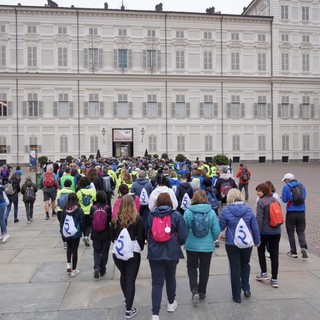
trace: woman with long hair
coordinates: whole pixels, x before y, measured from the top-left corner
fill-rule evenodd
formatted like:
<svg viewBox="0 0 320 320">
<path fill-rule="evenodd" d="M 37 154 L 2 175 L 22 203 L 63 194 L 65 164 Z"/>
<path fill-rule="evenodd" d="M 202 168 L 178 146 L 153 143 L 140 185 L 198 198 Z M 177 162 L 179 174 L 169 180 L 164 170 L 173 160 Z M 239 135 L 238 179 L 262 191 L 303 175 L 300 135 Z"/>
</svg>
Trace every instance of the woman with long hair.
<svg viewBox="0 0 320 320">
<path fill-rule="evenodd" d="M 189 231 L 185 246 L 187 257 L 187 266 L 190 289 L 192 293 L 192 300 L 198 297 L 200 301 L 204 301 L 206 297 L 206 290 L 209 277 L 210 267 L 212 254 L 215 249 L 214 241 L 217 239 L 220 232 L 220 226 L 216 214 L 209 203 L 208 199 L 204 190 L 197 190 L 194 194 L 191 200 L 191 204 L 184 213 L 183 217 Z M 208 233 L 205 235 L 200 237 L 196 235 L 192 229 L 193 221 L 196 217 L 197 214 L 201 214 L 201 217 L 205 218 L 208 226 Z M 199 271 L 199 282 L 198 279 L 198 269 Z"/>
<path fill-rule="evenodd" d="M 130 194 L 128 194 L 123 196 L 119 207 L 118 214 L 112 219 L 111 236 L 111 240 L 115 243 L 124 227 L 128 232 L 132 242 L 134 240 L 133 257 L 127 260 L 123 260 L 119 258 L 113 252 L 113 258 L 116 265 L 120 272 L 120 283 L 122 291 L 124 295 L 126 307 L 125 318 L 130 319 L 138 313 L 138 308 L 133 307 L 133 303 L 135 294 L 135 282 L 139 270 L 141 259 L 141 252 L 144 248 L 145 238 L 145 230 L 142 218 L 138 215 L 134 201 Z"/>
</svg>

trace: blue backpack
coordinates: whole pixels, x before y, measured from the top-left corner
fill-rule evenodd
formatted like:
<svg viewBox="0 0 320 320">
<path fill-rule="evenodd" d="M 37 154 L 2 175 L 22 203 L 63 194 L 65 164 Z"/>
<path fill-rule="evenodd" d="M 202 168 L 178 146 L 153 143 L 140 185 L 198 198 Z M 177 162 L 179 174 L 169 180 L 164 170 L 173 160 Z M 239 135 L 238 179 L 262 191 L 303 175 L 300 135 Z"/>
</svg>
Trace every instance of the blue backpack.
<svg viewBox="0 0 320 320">
<path fill-rule="evenodd" d="M 206 192 L 208 199 L 209 203 L 214 211 L 217 213 L 217 211 L 219 207 L 219 203 L 214 193 L 211 191 L 206 190 Z"/>
<path fill-rule="evenodd" d="M 58 206 L 62 209 L 64 209 L 67 203 L 68 199 L 69 193 L 61 193 L 59 198 L 58 201 Z"/>
<path fill-rule="evenodd" d="M 210 224 L 209 218 L 207 213 L 199 212 L 194 212 L 193 214 L 193 218 L 191 222 L 191 229 L 194 236 L 199 237 L 204 237 L 209 234 Z"/>
</svg>

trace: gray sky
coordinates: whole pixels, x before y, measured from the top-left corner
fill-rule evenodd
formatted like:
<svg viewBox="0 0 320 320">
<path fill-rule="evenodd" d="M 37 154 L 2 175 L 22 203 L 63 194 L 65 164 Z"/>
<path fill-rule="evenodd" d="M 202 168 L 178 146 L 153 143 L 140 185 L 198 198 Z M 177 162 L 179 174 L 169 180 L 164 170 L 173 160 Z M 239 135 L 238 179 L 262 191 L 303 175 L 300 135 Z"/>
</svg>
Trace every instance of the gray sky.
<svg viewBox="0 0 320 320">
<path fill-rule="evenodd" d="M 241 14 L 243 10 L 243 7 L 248 6 L 252 0 L 177 0 L 123 0 L 123 1 L 125 8 L 133 10 L 154 10 L 156 4 L 163 2 L 163 11 L 177 11 L 198 12 L 205 13 L 206 8 L 214 6 L 216 11 L 220 11 L 225 14 Z M 61 7 L 69 7 L 73 4 L 75 7 L 92 8 L 104 8 L 104 2 L 108 3 L 110 9 L 120 9 L 122 2 L 122 0 L 54 0 Z M 47 2 L 47 0 L 0 0 L 0 5 L 16 5 L 19 3 L 26 6 L 44 6 Z"/>
</svg>

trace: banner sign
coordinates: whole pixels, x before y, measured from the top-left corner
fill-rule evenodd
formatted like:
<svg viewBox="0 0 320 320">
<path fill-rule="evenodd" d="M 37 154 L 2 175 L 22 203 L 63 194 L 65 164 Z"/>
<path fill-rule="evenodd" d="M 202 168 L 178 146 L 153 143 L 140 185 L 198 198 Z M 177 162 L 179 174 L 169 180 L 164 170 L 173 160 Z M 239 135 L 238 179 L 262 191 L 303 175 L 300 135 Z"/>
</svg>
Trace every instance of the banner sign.
<svg viewBox="0 0 320 320">
<path fill-rule="evenodd" d="M 133 132 L 133 130 L 131 129 L 114 129 L 113 132 L 113 142 L 132 142 L 133 140 L 133 136 L 132 138 Z"/>
</svg>

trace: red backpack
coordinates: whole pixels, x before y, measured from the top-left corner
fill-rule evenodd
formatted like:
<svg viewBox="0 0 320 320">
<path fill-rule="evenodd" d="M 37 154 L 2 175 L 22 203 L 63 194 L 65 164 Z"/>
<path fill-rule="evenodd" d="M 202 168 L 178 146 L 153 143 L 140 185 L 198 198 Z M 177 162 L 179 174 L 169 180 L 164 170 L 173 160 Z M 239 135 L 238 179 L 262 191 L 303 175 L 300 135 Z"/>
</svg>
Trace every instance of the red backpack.
<svg viewBox="0 0 320 320">
<path fill-rule="evenodd" d="M 50 172 L 46 172 L 45 174 L 44 172 L 43 183 L 43 187 L 50 187 L 55 186 L 55 179 L 54 174 Z"/>
<path fill-rule="evenodd" d="M 279 203 L 277 202 L 279 201 L 274 201 L 269 204 L 269 208 L 270 222 L 269 221 L 270 226 L 275 227 L 282 225 L 284 222 L 284 220 L 281 208 Z"/>
<path fill-rule="evenodd" d="M 94 210 L 92 221 L 92 228 L 94 232 L 103 232 L 106 230 L 108 223 L 108 219 L 107 215 L 106 210 L 108 206 L 106 205 L 103 207 L 98 207 L 97 205 L 93 206 Z"/>
<path fill-rule="evenodd" d="M 152 224 L 151 231 L 153 237 L 156 242 L 165 242 L 170 240 L 171 238 L 171 216 L 170 214 L 163 217 L 154 216 Z"/>
</svg>

